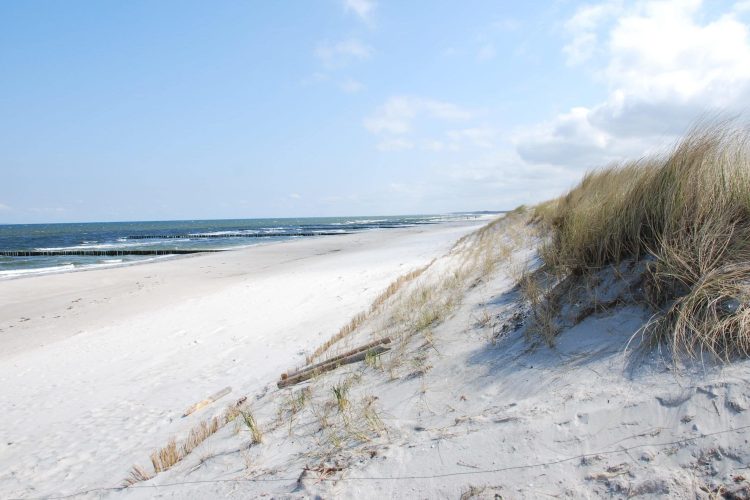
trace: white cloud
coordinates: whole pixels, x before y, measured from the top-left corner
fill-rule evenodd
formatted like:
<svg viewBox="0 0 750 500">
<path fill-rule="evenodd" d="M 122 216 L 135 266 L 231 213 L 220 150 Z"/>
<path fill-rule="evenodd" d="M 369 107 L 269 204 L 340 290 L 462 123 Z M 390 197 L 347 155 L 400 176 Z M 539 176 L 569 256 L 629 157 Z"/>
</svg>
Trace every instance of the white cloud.
<svg viewBox="0 0 750 500">
<path fill-rule="evenodd" d="M 457 130 L 451 130 L 446 133 L 447 136 L 454 141 L 459 142 L 467 142 L 475 146 L 482 148 L 492 148 L 499 136 L 499 132 L 493 128 L 487 127 L 474 127 Z"/>
<path fill-rule="evenodd" d="M 330 80 L 329 76 L 327 74 L 320 72 L 315 72 L 310 75 L 305 77 L 301 79 L 300 84 L 306 86 L 310 85 L 314 85 L 326 82 Z"/>
<path fill-rule="evenodd" d="M 398 96 L 390 98 L 363 121 L 364 127 L 380 138 L 377 148 L 382 151 L 398 151 L 413 149 L 431 152 L 447 152 L 451 153 L 469 149 L 486 149 L 494 147 L 501 137 L 497 129 L 486 126 L 467 126 L 470 121 L 484 113 L 479 110 L 473 110 L 453 103 L 412 96 Z M 456 124 L 461 124 L 463 128 L 456 128 Z"/>
<path fill-rule="evenodd" d="M 377 149 L 381 151 L 399 151 L 406 150 L 414 148 L 414 143 L 408 140 L 400 138 L 388 138 L 383 140 L 376 145 Z"/>
<path fill-rule="evenodd" d="M 287 196 L 291 199 L 296 199 L 294 200 L 300 199 L 302 198 L 300 194 L 296 193 L 291 193 Z"/>
<path fill-rule="evenodd" d="M 489 43 L 482 45 L 479 49 L 477 53 L 477 59 L 480 61 L 485 61 L 490 60 L 495 58 L 496 54 L 496 50 L 493 44 Z"/>
<path fill-rule="evenodd" d="M 411 131 L 415 120 L 421 117 L 431 120 L 450 121 L 460 121 L 472 118 L 475 113 L 467 109 L 452 103 L 416 97 L 398 96 L 390 98 L 376 110 L 374 114 L 364 120 L 364 124 L 367 129 L 376 134 L 404 134 Z"/>
<path fill-rule="evenodd" d="M 11 207 L 3 203 L 0 203 L 0 211 L 10 211 L 11 209 Z"/>
<path fill-rule="evenodd" d="M 319 72 L 315 72 L 308 76 L 307 76 L 300 80 L 300 85 L 307 86 L 326 84 L 331 84 L 336 86 L 344 92 L 352 94 L 362 91 L 365 87 L 364 83 L 349 77 L 339 80 L 334 76 L 327 73 Z"/>
<path fill-rule="evenodd" d="M 358 17 L 365 21 L 370 21 L 377 5 L 376 1 L 370 0 L 344 0 L 343 2 L 345 10 L 354 12 Z"/>
<path fill-rule="evenodd" d="M 33 207 L 28 209 L 30 212 L 38 214 L 59 214 L 69 211 L 63 207 Z"/>
<path fill-rule="evenodd" d="M 522 26 L 520 21 L 514 18 L 505 18 L 498 21 L 492 23 L 493 28 L 503 32 L 511 32 L 518 31 Z"/>
<path fill-rule="evenodd" d="M 453 142 L 448 142 L 440 140 L 430 139 L 421 142 L 421 147 L 423 150 L 435 152 L 454 152 L 460 149 L 457 143 Z"/>
<path fill-rule="evenodd" d="M 623 10 L 621 1 L 610 1 L 594 5 L 587 5 L 577 10 L 573 17 L 565 23 L 565 28 L 571 37 L 570 41 L 562 48 L 567 57 L 568 64 L 573 65 L 583 63 L 592 57 L 597 48 L 599 40 L 597 32 L 602 23 L 614 17 Z"/>
<path fill-rule="evenodd" d="M 571 34 L 571 42 L 563 49 L 570 62 L 582 63 L 595 54 L 600 54 L 604 60 L 593 68 L 607 86 L 607 99 L 590 107 L 578 107 L 536 127 L 519 132 L 516 141 L 518 153 L 528 161 L 590 167 L 625 156 L 638 156 L 670 142 L 685 131 L 696 119 L 719 112 L 742 113 L 750 100 L 750 39 L 748 27 L 731 12 L 707 20 L 699 0 L 665 0 L 629 4 L 626 9 L 617 1 L 581 8 L 567 24 Z"/>
<path fill-rule="evenodd" d="M 566 113 L 559 115 L 552 120 L 519 131 L 513 139 L 518 153 L 525 161 L 537 164 L 559 165 L 580 169 L 585 169 L 609 163 L 626 157 L 641 156 L 644 152 L 644 142 L 639 140 L 616 140 L 609 134 L 595 127 L 591 122 L 591 111 L 583 107 L 577 107 Z M 660 145 L 659 139 L 655 139 L 653 146 Z"/>
<path fill-rule="evenodd" d="M 574 185 L 580 173 L 559 166 L 529 164 L 520 159 L 516 153 L 510 149 L 499 148 L 473 158 L 459 157 L 452 159 L 442 155 L 430 175 L 425 177 L 421 189 L 412 189 L 423 194 L 424 203 L 434 203 L 451 207 L 458 210 L 471 209 L 510 209 L 522 204 L 533 203 L 558 196 L 563 188 Z"/>
<path fill-rule="evenodd" d="M 324 42 L 319 44 L 315 50 L 316 57 L 322 61 L 326 66 L 333 67 L 346 65 L 353 60 L 361 60 L 369 58 L 372 53 L 372 49 L 362 42 L 356 39 L 350 39 L 334 43 Z"/>
<path fill-rule="evenodd" d="M 364 89 L 365 85 L 360 82 L 351 78 L 348 78 L 340 82 L 339 86 L 344 92 L 351 93 L 356 93 Z"/>
</svg>

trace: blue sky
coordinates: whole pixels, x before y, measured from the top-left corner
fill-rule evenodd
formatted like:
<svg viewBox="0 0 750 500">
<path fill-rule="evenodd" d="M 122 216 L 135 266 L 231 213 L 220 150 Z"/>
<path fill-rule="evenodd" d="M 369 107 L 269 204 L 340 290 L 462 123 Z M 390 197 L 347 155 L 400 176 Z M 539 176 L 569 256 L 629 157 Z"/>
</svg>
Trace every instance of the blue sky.
<svg viewBox="0 0 750 500">
<path fill-rule="evenodd" d="M 323 0 L 302 2 L 130 1 L 124 2 L 0 2 L 0 223 L 426 213 L 509 208 L 551 197 L 572 186 L 587 169 L 665 148 L 698 117 L 711 112 L 744 112 L 750 93 L 750 1 L 702 3 L 698 0 L 573 2 Z"/>
</svg>

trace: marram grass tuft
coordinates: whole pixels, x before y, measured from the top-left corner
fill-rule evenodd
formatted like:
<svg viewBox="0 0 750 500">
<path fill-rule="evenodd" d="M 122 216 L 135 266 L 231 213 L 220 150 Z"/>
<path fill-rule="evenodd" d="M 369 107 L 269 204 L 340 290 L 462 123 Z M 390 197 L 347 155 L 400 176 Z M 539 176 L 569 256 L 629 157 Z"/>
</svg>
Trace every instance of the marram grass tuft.
<svg viewBox="0 0 750 500">
<path fill-rule="evenodd" d="M 549 241 L 541 250 L 542 258 L 549 269 L 574 275 L 592 272 L 627 259 L 651 259 L 645 278 L 644 297 L 658 311 L 647 330 L 659 341 L 670 343 L 675 350 L 694 356 L 710 353 L 723 359 L 750 355 L 750 131 L 731 122 L 717 124 L 696 126 L 669 154 L 649 157 L 591 172 L 565 196 L 537 206 L 533 217 L 552 232 Z"/>
</svg>

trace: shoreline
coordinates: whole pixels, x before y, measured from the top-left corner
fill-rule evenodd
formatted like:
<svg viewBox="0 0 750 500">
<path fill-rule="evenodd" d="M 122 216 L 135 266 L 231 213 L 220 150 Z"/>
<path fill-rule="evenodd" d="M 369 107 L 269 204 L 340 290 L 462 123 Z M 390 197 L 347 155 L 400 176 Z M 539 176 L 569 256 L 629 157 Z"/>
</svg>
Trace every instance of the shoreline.
<svg viewBox="0 0 750 500">
<path fill-rule="evenodd" d="M 413 225 L 376 227 L 364 229 L 356 225 L 357 230 L 343 233 L 338 232 L 314 234 L 310 233 L 282 235 L 269 234 L 246 236 L 255 240 L 244 244 L 231 244 L 201 248 L 167 248 L 126 250 L 120 253 L 120 249 L 107 245 L 92 248 L 85 246 L 69 246 L 57 248 L 4 249 L 0 254 L 7 253 L 11 254 L 18 253 L 20 258 L 42 259 L 52 257 L 86 258 L 91 257 L 119 257 L 120 262 L 108 262 L 107 259 L 97 262 L 69 262 L 57 264 L 49 262 L 47 266 L 37 267 L 21 267 L 6 269 L 0 268 L 0 282 L 4 281 L 36 276 L 129 266 L 171 259 L 182 258 L 198 254 L 214 253 L 241 250 L 262 245 L 271 245 L 303 239 L 337 236 L 342 236 L 375 230 L 388 230 L 454 222 L 486 221 L 500 214 L 463 214 L 461 218 L 451 218 L 459 215 L 443 215 L 441 219 L 428 222 L 418 222 Z M 193 235 L 135 236 L 136 239 L 159 239 L 174 240 L 190 239 L 207 240 L 225 238 L 217 233 L 209 235 Z M 375 220 L 365 219 L 361 224 L 372 223 Z M 415 215 L 399 217 L 428 217 Z M 349 227 L 342 223 L 340 227 Z M 130 235 L 125 239 L 133 239 Z M 6 257 L 16 257 L 14 254 Z M 266 219 L 272 221 L 276 219 Z"/>
<path fill-rule="evenodd" d="M 66 266 L 59 266 L 48 268 L 33 268 L 13 270 L 9 270 L 0 272 L 0 282 L 12 280 L 31 278 L 41 276 L 85 272 L 151 264 L 173 260 L 181 260 L 213 253 L 220 253 L 215 250 L 207 250 L 182 254 L 174 253 L 162 255 L 155 255 L 149 258 L 137 259 L 129 261 L 107 263 L 85 264 L 78 266 L 74 264 L 70 264 Z M 221 249 L 222 252 L 240 251 L 258 246 L 280 244 L 290 240 L 280 240 L 282 241 L 262 242 L 225 249 Z"/>
<path fill-rule="evenodd" d="M 456 240 L 488 222 L 482 219 L 358 233 L 332 238 L 308 238 L 261 245 L 213 254 L 198 254 L 135 265 L 33 276 L 0 281 L 0 380 L 4 387 L 0 402 L 7 409 L 0 439 L 0 488 L 5 496 L 37 495 L 54 491 L 62 493 L 119 481 L 133 464 L 157 446 L 195 425 L 194 417 L 180 418 L 184 409 L 225 386 L 233 387 L 223 404 L 242 395 L 257 393 L 283 370 L 295 362 L 363 308 L 394 279 L 447 251 Z"/>
</svg>

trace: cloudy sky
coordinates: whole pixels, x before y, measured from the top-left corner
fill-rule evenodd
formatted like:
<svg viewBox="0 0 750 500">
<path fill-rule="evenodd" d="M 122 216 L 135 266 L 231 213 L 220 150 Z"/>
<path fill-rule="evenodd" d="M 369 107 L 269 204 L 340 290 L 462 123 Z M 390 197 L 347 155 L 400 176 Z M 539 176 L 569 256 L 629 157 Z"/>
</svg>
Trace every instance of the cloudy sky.
<svg viewBox="0 0 750 500">
<path fill-rule="evenodd" d="M 750 1 L 691 0 L 578 2 L 322 0 L 299 2 L 204 1 L 50 2 L 0 2 L 0 223 L 425 213 L 508 208 L 549 198 L 572 186 L 587 169 L 666 148 L 697 119 L 717 113 L 745 115 L 750 101 Z"/>
</svg>

